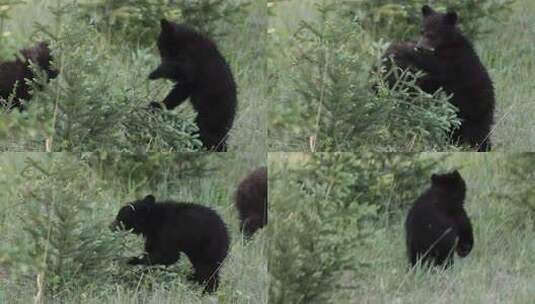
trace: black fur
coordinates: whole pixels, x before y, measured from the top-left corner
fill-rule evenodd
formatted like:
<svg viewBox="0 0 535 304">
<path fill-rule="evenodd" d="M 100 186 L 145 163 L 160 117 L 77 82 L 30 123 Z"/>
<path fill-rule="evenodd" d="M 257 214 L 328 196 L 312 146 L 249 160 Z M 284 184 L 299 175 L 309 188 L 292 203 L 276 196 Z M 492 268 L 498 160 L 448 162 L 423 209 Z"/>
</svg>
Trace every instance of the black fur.
<svg viewBox="0 0 535 304">
<path fill-rule="evenodd" d="M 158 46 L 162 62 L 149 76 L 149 79 L 167 78 L 175 82 L 175 86 L 163 102 L 167 109 L 172 109 L 179 105 L 189 97 L 194 109 L 198 114 L 196 121 L 199 131 L 200 139 L 206 149 L 217 151 L 227 151 L 226 142 L 228 134 L 232 127 L 237 106 L 237 91 L 235 82 L 230 68 L 213 41 L 201 34 L 183 25 L 179 25 L 164 19 L 161 23 L 161 32 L 158 39 Z M 152 107 L 160 107 L 152 103 Z"/>
<path fill-rule="evenodd" d="M 405 223 L 407 248 L 411 266 L 415 265 L 420 258 L 424 264 L 449 267 L 453 265 L 453 251 L 457 252 L 459 256 L 464 257 L 468 255 L 472 249 L 474 244 L 472 226 L 464 208 L 466 184 L 457 170 L 449 174 L 433 175 L 431 179 L 432 183 L 431 187 L 418 198 L 410 210 Z"/>
<path fill-rule="evenodd" d="M 228 252 L 230 241 L 226 225 L 217 213 L 210 208 L 190 203 L 180 203 L 169 201 L 156 203 L 154 196 L 148 195 L 144 199 L 130 203 L 121 208 L 115 220 L 112 224 L 113 229 L 122 228 L 128 230 L 132 229 L 134 234 L 142 234 L 145 239 L 145 254 L 140 258 L 134 257 L 129 260 L 129 264 L 136 265 L 152 265 L 156 264 L 169 265 L 178 261 L 181 252 L 187 255 L 193 266 L 194 273 L 191 279 L 205 286 L 205 291 L 212 292 L 217 289 L 219 282 L 219 270 Z"/>
<path fill-rule="evenodd" d="M 495 102 L 494 89 L 491 79 L 476 53 L 471 43 L 460 31 L 457 27 L 457 16 L 456 12 L 440 13 L 436 12 L 428 6 L 423 6 L 422 35 L 418 42 L 393 43 L 386 52 L 386 57 L 392 58 L 398 67 L 422 70 L 427 74 L 417 82 L 421 89 L 428 93 L 433 93 L 441 87 L 449 94 L 454 94 L 450 102 L 460 110 L 458 114 L 461 121 L 461 127 L 454 131 L 453 138 L 456 144 L 466 144 L 482 152 L 491 150 L 490 132 L 493 121 Z M 391 74 L 386 81 L 392 86 L 397 78 Z M 387 59 L 387 69 L 389 64 Z"/>
<path fill-rule="evenodd" d="M 1 102 L 5 107 L 9 96 L 15 91 L 13 102 L 9 105 L 9 109 L 16 108 L 20 110 L 24 110 L 22 99 L 27 101 L 31 99 L 30 88 L 24 79 L 33 79 L 35 76 L 30 66 L 31 61 L 47 72 L 48 79 L 56 78 L 59 72 L 49 64 L 53 60 L 47 42 L 42 42 L 31 48 L 27 48 L 20 51 L 21 57 L 14 61 L 4 62 L 0 63 L 0 99 L 5 100 Z"/>
<path fill-rule="evenodd" d="M 260 229 L 266 225 L 268 220 L 267 193 L 267 167 L 260 167 L 253 172 L 240 183 L 236 192 L 236 207 L 239 213 L 240 224 L 241 230 L 245 237 L 249 238 L 259 229 Z"/>
</svg>

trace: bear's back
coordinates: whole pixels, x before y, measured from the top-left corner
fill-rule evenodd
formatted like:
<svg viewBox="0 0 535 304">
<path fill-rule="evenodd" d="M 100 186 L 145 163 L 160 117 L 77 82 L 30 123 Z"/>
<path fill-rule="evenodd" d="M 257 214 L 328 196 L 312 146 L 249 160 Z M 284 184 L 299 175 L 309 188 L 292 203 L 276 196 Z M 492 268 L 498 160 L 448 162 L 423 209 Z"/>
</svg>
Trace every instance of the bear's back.
<svg viewBox="0 0 535 304">
<path fill-rule="evenodd" d="M 446 232 L 456 234 L 455 222 L 448 214 L 445 207 L 440 205 L 449 203 L 443 201 L 433 188 L 429 188 L 423 195 L 419 197 L 409 211 L 405 225 L 406 225 L 407 237 L 408 241 L 424 244 L 432 243 L 438 240 L 445 235 Z"/>
<path fill-rule="evenodd" d="M 212 251 L 214 255 L 217 259 L 226 256 L 230 240 L 227 228 L 221 217 L 212 208 L 197 204 L 185 202 L 163 201 L 156 204 L 151 214 L 150 222 L 153 227 L 157 227 L 155 232 L 161 237 L 165 234 L 163 237 L 177 241 L 183 245 L 184 252 L 189 255 L 200 247 L 207 248 L 206 251 Z M 194 253 L 193 255 L 199 255 Z"/>
<path fill-rule="evenodd" d="M 236 192 L 236 203 L 239 210 L 248 210 L 255 211 L 259 210 L 263 211 L 265 207 L 267 196 L 267 167 L 260 167 L 253 172 L 240 183 Z"/>
<path fill-rule="evenodd" d="M 13 61 L 0 63 L 0 97 L 7 99 L 12 93 L 16 83 L 17 86 L 16 95 L 17 98 L 27 99 L 29 97 L 27 93 L 25 93 L 27 85 L 24 80 L 26 78 L 30 79 L 33 78 L 33 74 L 26 64 L 19 60 Z"/>
</svg>

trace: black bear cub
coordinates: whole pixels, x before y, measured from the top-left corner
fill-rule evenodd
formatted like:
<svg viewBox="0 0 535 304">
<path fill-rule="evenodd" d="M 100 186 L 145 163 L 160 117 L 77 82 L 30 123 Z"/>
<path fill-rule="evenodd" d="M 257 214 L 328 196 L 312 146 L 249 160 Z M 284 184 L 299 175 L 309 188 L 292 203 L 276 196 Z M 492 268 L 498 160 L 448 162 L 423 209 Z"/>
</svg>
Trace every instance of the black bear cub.
<svg viewBox="0 0 535 304">
<path fill-rule="evenodd" d="M 205 286 L 205 292 L 212 292 L 217 289 L 219 281 L 219 270 L 228 252 L 229 246 L 229 236 L 225 223 L 215 211 L 207 207 L 190 203 L 179 203 L 171 201 L 155 202 L 155 196 L 147 195 L 144 199 L 132 202 L 121 208 L 115 220 L 112 224 L 112 229 L 122 228 L 128 230 L 132 229 L 133 233 L 143 235 L 145 239 L 145 254 L 140 258 L 135 256 L 128 261 L 130 265 L 169 265 L 178 261 L 181 252 L 188 257 L 194 268 L 194 273 L 190 279 Z"/>
<path fill-rule="evenodd" d="M 453 265 L 453 251 L 457 252 L 459 256 L 464 257 L 470 253 L 474 244 L 472 226 L 463 206 L 465 197 L 466 185 L 460 173 L 456 170 L 450 173 L 439 175 L 433 174 L 431 178 L 431 187 L 416 200 L 409 212 L 405 224 L 408 255 L 412 266 L 416 265 L 418 260 L 422 259 L 422 264 L 428 264 L 449 267 Z"/>
<path fill-rule="evenodd" d="M 241 182 L 238 187 L 236 193 L 236 206 L 239 216 L 241 230 L 245 237 L 249 238 L 259 229 L 260 229 L 266 225 L 268 220 L 267 193 L 267 167 L 260 167 L 254 171 Z"/>
<path fill-rule="evenodd" d="M 399 67 L 422 70 L 427 74 L 416 83 L 422 90 L 428 93 L 433 93 L 441 87 L 449 94 L 453 95 L 449 101 L 459 109 L 460 127 L 454 131 L 453 138 L 456 143 L 462 145 L 466 144 L 479 151 L 491 151 L 491 143 L 489 138 L 494 115 L 495 99 L 493 85 L 486 69 L 481 62 L 471 43 L 460 31 L 457 26 L 457 12 L 438 13 L 425 4 L 422 8 L 422 34 L 417 43 L 409 42 L 392 44 L 386 52 L 386 56 L 392 58 Z M 395 77 L 389 76 L 386 81 L 392 86 L 395 81 Z"/>
<path fill-rule="evenodd" d="M 0 63 L 0 103 L 5 107 L 7 106 L 9 109 L 16 108 L 23 110 L 24 106 L 20 99 L 28 101 L 31 97 L 30 88 L 24 79 L 33 79 L 35 76 L 30 66 L 30 60 L 47 73 L 48 79 L 56 78 L 59 72 L 50 65 L 52 58 L 47 42 L 40 42 L 35 47 L 23 49 L 20 52 L 22 58 L 18 58 L 14 61 Z M 7 101 L 9 97 L 13 92 L 15 93 L 12 103 L 8 105 Z"/>
<path fill-rule="evenodd" d="M 226 139 L 233 124 L 237 105 L 237 91 L 235 82 L 229 66 L 213 41 L 190 28 L 162 19 L 161 24 L 161 32 L 158 39 L 158 47 L 161 58 L 161 64 L 149 75 L 149 79 L 165 78 L 176 82 L 175 86 L 163 101 L 166 108 L 171 110 L 182 103 L 189 97 L 194 109 L 197 113 L 196 121 L 199 131 L 200 139 L 206 149 L 217 151 L 226 151 Z M 151 107 L 159 107 L 159 103 L 151 103 Z"/>
</svg>

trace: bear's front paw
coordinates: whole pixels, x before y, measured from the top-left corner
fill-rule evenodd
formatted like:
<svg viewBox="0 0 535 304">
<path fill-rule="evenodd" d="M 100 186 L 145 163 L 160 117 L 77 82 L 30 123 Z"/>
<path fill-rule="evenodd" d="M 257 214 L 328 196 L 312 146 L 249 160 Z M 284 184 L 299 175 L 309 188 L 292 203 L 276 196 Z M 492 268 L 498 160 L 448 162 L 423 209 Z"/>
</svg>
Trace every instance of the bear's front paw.
<svg viewBox="0 0 535 304">
<path fill-rule="evenodd" d="M 133 257 L 129 258 L 127 263 L 130 265 L 139 265 L 141 263 L 141 259 L 137 257 Z"/>
<path fill-rule="evenodd" d="M 150 102 L 148 106 L 148 110 L 153 113 L 155 113 L 163 109 L 161 103 L 153 101 L 154 102 Z"/>
<path fill-rule="evenodd" d="M 472 249 L 472 245 L 470 244 L 459 244 L 457 247 L 457 252 L 460 257 L 465 257 L 470 253 Z"/>
</svg>

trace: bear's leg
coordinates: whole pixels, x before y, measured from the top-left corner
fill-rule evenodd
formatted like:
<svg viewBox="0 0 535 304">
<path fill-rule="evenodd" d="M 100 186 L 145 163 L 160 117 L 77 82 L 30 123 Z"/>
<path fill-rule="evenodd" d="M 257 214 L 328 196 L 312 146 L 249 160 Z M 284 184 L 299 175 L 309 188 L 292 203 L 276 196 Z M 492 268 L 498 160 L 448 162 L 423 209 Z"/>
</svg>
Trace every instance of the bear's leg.
<svg viewBox="0 0 535 304">
<path fill-rule="evenodd" d="M 195 82 L 194 78 L 196 74 L 194 64 L 190 62 L 185 62 L 168 60 L 164 60 L 154 71 L 149 74 L 149 79 L 152 80 L 163 78 L 172 80 L 180 82 L 191 83 Z"/>
<path fill-rule="evenodd" d="M 199 137 L 204 147 L 208 150 L 218 152 L 227 152 L 226 135 L 221 135 L 222 130 L 216 130 L 213 125 L 213 122 L 205 121 L 206 118 L 202 118 L 202 113 L 199 113 L 195 121 L 199 129 Z"/>
<path fill-rule="evenodd" d="M 204 292 L 210 293 L 215 291 L 218 287 L 219 281 L 219 266 L 212 263 L 198 262 L 193 263 L 194 273 L 190 279 L 200 284 L 205 286 Z"/>
<path fill-rule="evenodd" d="M 182 83 L 177 83 L 168 95 L 163 101 L 163 102 L 168 110 L 171 110 L 183 103 L 191 94 L 191 90 L 186 84 Z"/>
<path fill-rule="evenodd" d="M 409 257 L 410 263 L 412 267 L 415 267 L 418 261 L 418 257 L 417 253 L 412 250 L 410 250 L 409 253 Z"/>
<path fill-rule="evenodd" d="M 429 94 L 433 94 L 440 88 L 443 83 L 440 77 L 436 77 L 429 75 L 424 75 L 416 81 L 416 83 L 420 89 Z"/>
<path fill-rule="evenodd" d="M 452 233 L 447 233 L 443 237 L 437 245 L 436 243 L 436 248 L 432 252 L 434 257 L 434 261 L 436 266 L 443 266 L 446 268 L 453 266 L 453 255 L 455 247 L 456 241 L 456 236 Z"/>
<path fill-rule="evenodd" d="M 246 239 L 247 239 L 251 238 L 254 233 L 263 226 L 262 219 L 257 215 L 252 215 L 242 220 L 242 222 L 241 231 L 244 235 Z"/>
<path fill-rule="evenodd" d="M 411 243 L 409 244 L 408 245 L 408 255 L 411 267 L 415 268 L 414 267 L 419 263 L 423 265 L 428 263 L 430 259 L 429 255 L 430 253 L 426 250 L 424 250 L 415 243 Z"/>
<path fill-rule="evenodd" d="M 453 256 L 453 252 L 449 251 L 451 252 L 448 254 L 438 256 L 435 260 L 435 265 L 440 266 L 442 266 L 447 269 L 447 268 L 452 267 L 454 263 Z"/>
<path fill-rule="evenodd" d="M 206 148 L 211 151 L 218 152 L 227 152 L 226 135 L 221 135 L 219 131 L 217 132 L 212 132 L 205 130 L 201 130 L 200 132 L 201 140 Z"/>
<path fill-rule="evenodd" d="M 492 148 L 492 145 L 489 139 L 488 138 L 484 140 L 483 141 L 483 142 L 479 144 L 478 152 L 490 152 Z"/>
<path fill-rule="evenodd" d="M 458 240 L 456 248 L 456 251 L 459 256 L 464 257 L 468 255 L 471 251 L 474 244 L 474 240 L 472 226 L 470 220 L 467 215 L 464 209 L 463 209 L 456 215 L 455 220 L 457 228 L 458 234 Z"/>
<path fill-rule="evenodd" d="M 135 257 L 129 259 L 128 264 L 133 265 L 169 265 L 173 264 L 179 260 L 180 256 L 180 252 L 164 252 L 154 251 L 151 253 L 144 254 L 141 258 Z"/>
<path fill-rule="evenodd" d="M 477 122 L 465 120 L 458 131 L 460 144 L 467 144 L 471 147 L 475 149 L 479 152 L 487 152 L 491 150 L 491 148 L 489 124 L 484 122 Z"/>
</svg>

